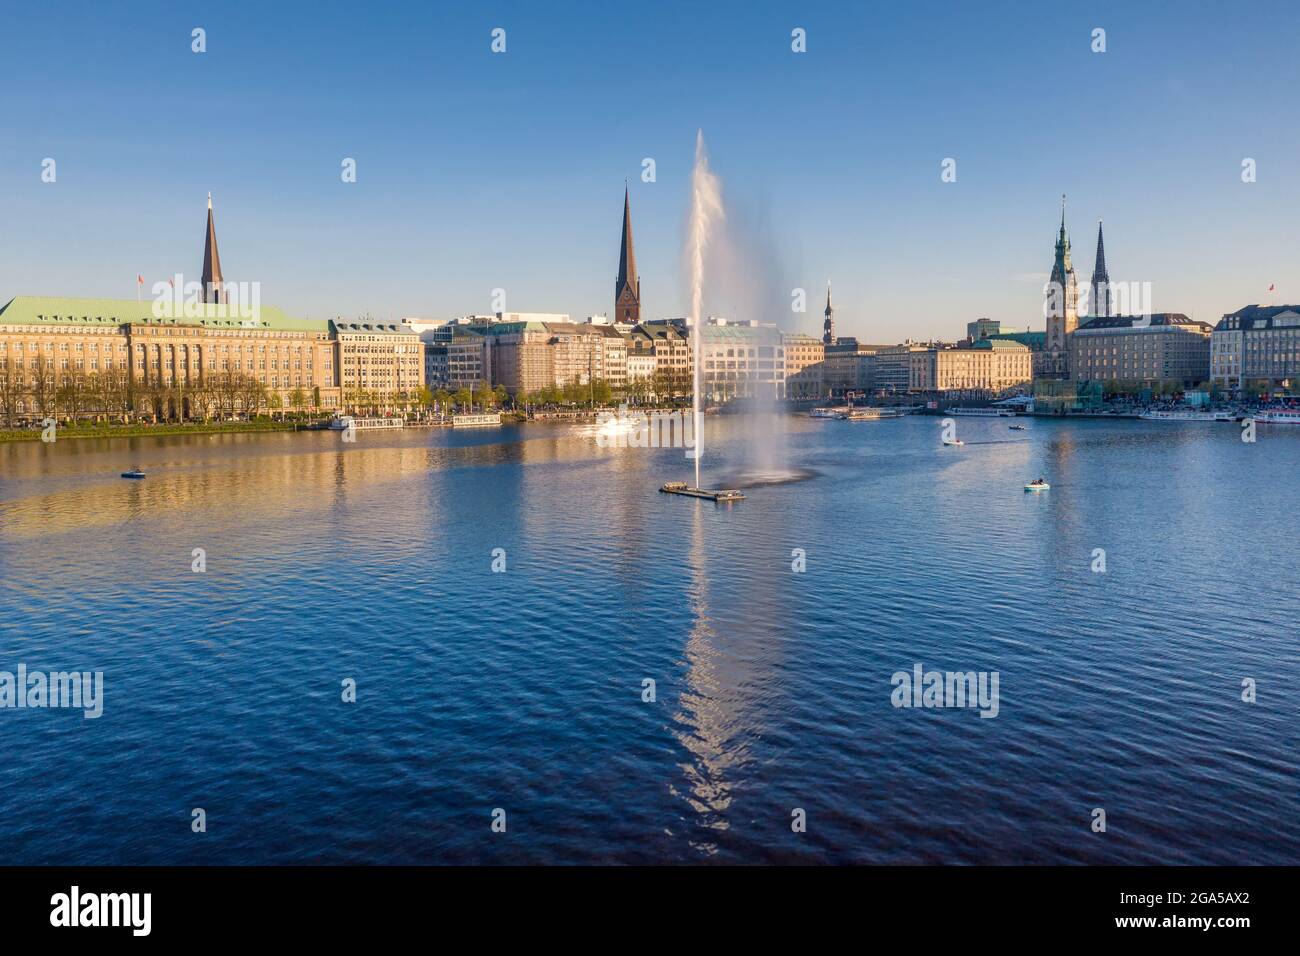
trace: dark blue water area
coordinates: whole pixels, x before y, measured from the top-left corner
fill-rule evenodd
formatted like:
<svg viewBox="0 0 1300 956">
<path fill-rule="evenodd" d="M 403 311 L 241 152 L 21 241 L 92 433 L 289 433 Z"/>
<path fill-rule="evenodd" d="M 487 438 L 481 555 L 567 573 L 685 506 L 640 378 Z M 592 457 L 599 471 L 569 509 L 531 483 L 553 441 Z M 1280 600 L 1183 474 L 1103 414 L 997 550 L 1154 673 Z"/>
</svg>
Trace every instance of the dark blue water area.
<svg viewBox="0 0 1300 956">
<path fill-rule="evenodd" d="M 943 448 L 933 417 L 862 423 L 716 417 L 707 423 L 703 484 L 796 474 L 802 481 L 755 484 L 732 506 L 657 493 L 662 481 L 692 478 L 682 449 L 598 448 L 591 426 L 530 425 L 480 431 L 361 432 L 355 445 L 323 432 L 0 444 L 0 671 L 103 671 L 103 716 L 93 720 L 72 709 L 0 709 L 0 863 L 1146 863 L 1300 863 L 1300 657 L 1297 653 L 1300 429 L 1260 426 L 1258 442 L 1242 443 L 1236 425 L 1034 420 L 1020 433 L 998 420 L 959 420 L 965 447 Z M 970 707 L 894 707 L 892 676 L 922 669 L 999 674 L 997 717 Z M 1052 490 L 1026 495 L 1023 483 L 1042 474 Z M 206 811 L 207 832 L 191 832 L 193 809 Z M 149 473 L 143 482 L 116 477 L 134 465 Z M 342 701 L 345 680 L 356 681 L 356 703 Z M 1106 832 L 1093 832 L 1094 810 L 1105 810 Z"/>
</svg>

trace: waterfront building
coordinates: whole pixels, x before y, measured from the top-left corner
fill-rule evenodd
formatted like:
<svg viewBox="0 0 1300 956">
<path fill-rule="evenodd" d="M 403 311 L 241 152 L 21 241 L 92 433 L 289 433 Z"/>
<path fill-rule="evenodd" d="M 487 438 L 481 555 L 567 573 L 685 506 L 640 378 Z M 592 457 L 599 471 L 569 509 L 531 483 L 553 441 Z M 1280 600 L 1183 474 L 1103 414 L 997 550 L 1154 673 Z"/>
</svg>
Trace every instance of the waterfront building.
<svg viewBox="0 0 1300 956">
<path fill-rule="evenodd" d="M 484 331 L 484 376 L 493 386 L 502 385 L 513 395 L 573 384 L 585 385 L 601 380 L 615 390 L 625 389 L 627 381 L 627 342 L 613 326 L 526 320 L 499 322 Z"/>
<path fill-rule="evenodd" d="M 1099 219 L 1094 272 L 1091 279 L 1091 314 L 1096 317 L 1110 317 L 1112 307 L 1109 277 L 1105 262 L 1102 223 Z"/>
<path fill-rule="evenodd" d="M 832 345 L 824 346 L 824 356 L 821 371 L 823 394 L 840 399 L 848 392 L 860 393 L 868 392 L 877 387 L 875 355 L 894 346 L 862 344 L 855 337 L 839 337 Z M 906 377 L 904 373 L 902 385 L 905 389 Z"/>
<path fill-rule="evenodd" d="M 829 280 L 828 279 L 826 305 L 824 311 L 823 335 L 822 339 L 824 346 L 829 346 L 835 344 L 836 340 L 834 329 L 834 313 L 831 298 L 831 289 Z"/>
<path fill-rule="evenodd" d="M 1028 386 L 1032 379 L 1032 361 L 1029 349 L 1022 344 L 1005 340 L 987 338 L 965 347 L 934 347 L 909 351 L 909 392 L 982 392 L 999 393 Z"/>
<path fill-rule="evenodd" d="M 545 323 L 535 321 L 500 322 L 484 330 L 482 337 L 483 351 L 483 377 L 493 386 L 504 386 L 512 396 L 532 393 L 554 385 L 554 366 L 552 354 L 547 344 L 549 335 Z"/>
<path fill-rule="evenodd" d="M 785 396 L 790 399 L 819 399 L 825 395 L 823 376 L 826 343 L 811 336 L 800 333 L 781 333 L 781 344 L 784 351 L 785 375 Z"/>
<path fill-rule="evenodd" d="M 629 335 L 627 358 L 627 380 L 630 388 L 634 382 L 640 381 L 653 382 L 656 369 L 656 363 L 655 356 L 649 350 L 634 348 L 632 336 Z"/>
<path fill-rule="evenodd" d="M 260 305 L 256 318 L 243 318 L 220 303 L 194 303 L 179 317 L 157 318 L 152 303 L 129 300 L 19 296 L 0 308 L 0 412 L 7 420 L 58 417 L 149 415 L 162 419 L 248 414 L 270 407 L 335 409 L 340 403 L 339 363 L 329 322 L 290 318 L 278 308 Z"/>
<path fill-rule="evenodd" d="M 879 348 L 871 358 L 871 386 L 874 390 L 892 393 L 904 393 L 909 391 L 912 379 L 911 366 L 912 356 L 916 353 L 926 351 L 930 346 L 909 342 L 898 345 Z"/>
<path fill-rule="evenodd" d="M 721 318 L 710 318 L 702 328 L 701 345 L 701 375 L 704 398 L 712 402 L 724 402 L 733 398 L 785 398 L 785 357 L 781 334 L 775 325 L 761 324 L 756 321 L 734 322 Z"/>
<path fill-rule="evenodd" d="M 1065 223 L 1065 198 L 1063 195 L 1061 222 L 1056 242 L 1054 263 L 1046 293 L 1046 309 L 1047 323 L 1043 377 L 1061 380 L 1069 378 L 1069 337 L 1078 326 L 1077 302 L 1078 296 L 1077 279 L 1071 259 L 1070 244 Z"/>
<path fill-rule="evenodd" d="M 625 200 L 618 274 L 616 278 L 614 318 L 616 322 L 626 323 L 634 326 L 641 321 L 641 294 L 639 278 L 637 274 L 630 216 L 630 208 L 628 192 L 625 185 Z"/>
<path fill-rule="evenodd" d="M 1005 331 L 1000 331 L 991 338 L 1021 343 L 1030 350 L 1032 363 L 1032 376 L 1034 380 L 1044 379 L 1048 377 L 1049 359 L 1046 349 L 1046 339 L 1047 333 L 1043 331 L 1036 332 L 1032 331 L 1018 332 L 1009 329 Z"/>
<path fill-rule="evenodd" d="M 446 344 L 427 342 L 423 342 L 425 371 L 424 382 L 426 386 L 432 390 L 446 388 L 449 383 L 448 349 Z"/>
<path fill-rule="evenodd" d="M 637 325 L 627 338 L 629 364 L 634 354 L 640 356 L 648 352 L 654 357 L 653 395 L 660 398 L 689 394 L 692 388 L 693 364 L 692 349 L 684 320 L 649 320 Z"/>
<path fill-rule="evenodd" d="M 1071 337 L 1071 378 L 1076 381 L 1112 382 L 1126 387 L 1149 388 L 1168 383 L 1180 388 L 1193 386 L 1209 380 L 1211 326 L 1177 313 L 1157 313 L 1147 316 L 1115 316 L 1094 318 L 1079 327 Z"/>
<path fill-rule="evenodd" d="M 340 385 L 345 403 L 349 406 L 391 407 L 416 398 L 425 380 L 424 345 L 418 335 L 398 323 L 369 320 L 346 321 L 337 319 L 328 322 L 334 345 Z"/>
<path fill-rule="evenodd" d="M 425 341 L 425 384 L 431 389 L 445 389 L 474 388 L 486 381 L 484 366 L 485 341 L 483 336 L 459 326 L 452 326 L 454 333 L 445 340 Z"/>
<path fill-rule="evenodd" d="M 1211 336 L 1210 380 L 1222 388 L 1233 391 L 1251 388 L 1271 390 L 1286 382 L 1295 383 L 1300 377 L 1300 305 L 1263 306 L 1248 305 L 1232 313 L 1225 314 L 1215 327 Z"/>
</svg>

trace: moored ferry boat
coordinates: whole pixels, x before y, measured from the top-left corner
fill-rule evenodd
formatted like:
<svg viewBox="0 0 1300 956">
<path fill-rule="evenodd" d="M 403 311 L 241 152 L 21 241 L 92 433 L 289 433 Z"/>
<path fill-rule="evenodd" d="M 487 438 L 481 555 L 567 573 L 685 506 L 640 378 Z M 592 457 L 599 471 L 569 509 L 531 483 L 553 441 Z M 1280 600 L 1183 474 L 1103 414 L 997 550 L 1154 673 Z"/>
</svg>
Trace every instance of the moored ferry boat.
<svg viewBox="0 0 1300 956">
<path fill-rule="evenodd" d="M 950 408 L 943 411 L 945 415 L 989 417 L 1015 417 L 1016 412 L 1005 408 L 983 407 L 970 407 L 968 408 Z"/>
<path fill-rule="evenodd" d="M 891 408 L 854 408 L 835 416 L 841 420 L 854 421 L 873 421 L 903 417 L 904 412 Z"/>
<path fill-rule="evenodd" d="M 1275 424 L 1300 424 L 1300 409 L 1282 408 L 1275 408 L 1271 409 L 1262 409 L 1251 417 L 1256 423 Z"/>
<path fill-rule="evenodd" d="M 336 415 L 329 423 L 329 430 L 344 431 L 350 428 L 357 429 L 399 428 L 405 424 L 402 418 L 366 418 L 344 415 Z"/>
<path fill-rule="evenodd" d="M 809 417 L 823 419 L 837 419 L 850 409 L 846 406 L 838 407 L 823 407 L 813 408 L 809 413 Z"/>
<path fill-rule="evenodd" d="M 1183 410 L 1151 410 L 1144 412 L 1138 416 L 1140 419 L 1152 421 L 1192 422 L 1212 421 L 1230 422 L 1235 420 L 1235 415 L 1227 411 L 1200 411 L 1185 409 Z"/>
<path fill-rule="evenodd" d="M 501 426 L 501 413 L 475 413 L 473 414 L 460 414 L 453 416 L 452 425 L 457 428 L 470 427 Z"/>
</svg>

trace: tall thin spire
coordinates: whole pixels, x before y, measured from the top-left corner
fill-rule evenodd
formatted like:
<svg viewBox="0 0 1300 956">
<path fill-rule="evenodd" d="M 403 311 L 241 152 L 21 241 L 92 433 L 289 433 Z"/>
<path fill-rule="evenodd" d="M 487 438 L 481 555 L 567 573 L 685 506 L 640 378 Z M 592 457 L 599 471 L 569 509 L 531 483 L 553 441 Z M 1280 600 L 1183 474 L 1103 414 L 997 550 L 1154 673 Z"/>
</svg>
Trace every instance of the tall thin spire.
<svg viewBox="0 0 1300 956">
<path fill-rule="evenodd" d="M 616 282 L 615 322 L 640 323 L 641 299 L 639 279 L 636 268 L 630 211 L 630 202 L 628 188 L 625 181 L 625 197 L 618 276 Z"/>
<path fill-rule="evenodd" d="M 202 275 L 203 301 L 207 303 L 225 303 L 226 300 L 216 238 L 211 194 L 209 191 L 208 200 L 207 225 Z"/>
<path fill-rule="evenodd" d="M 1105 262 L 1102 223 L 1099 219 L 1095 265 L 1091 280 L 1092 313 L 1096 316 L 1109 317 L 1111 312 L 1110 282 Z"/>
<path fill-rule="evenodd" d="M 831 298 L 831 288 L 830 281 L 828 278 L 826 306 L 824 312 L 823 341 L 824 345 L 831 345 L 835 343 L 833 309 Z"/>
</svg>

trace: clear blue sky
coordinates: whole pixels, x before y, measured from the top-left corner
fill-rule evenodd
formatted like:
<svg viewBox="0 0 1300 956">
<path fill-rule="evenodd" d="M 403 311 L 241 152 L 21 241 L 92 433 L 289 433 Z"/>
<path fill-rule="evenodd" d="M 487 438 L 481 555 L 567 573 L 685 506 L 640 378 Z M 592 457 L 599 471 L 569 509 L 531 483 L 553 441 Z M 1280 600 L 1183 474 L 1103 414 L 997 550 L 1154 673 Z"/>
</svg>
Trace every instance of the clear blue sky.
<svg viewBox="0 0 1300 956">
<path fill-rule="evenodd" d="M 1111 278 L 1153 283 L 1154 306 L 1209 320 L 1278 289 L 1276 302 L 1300 301 L 1300 61 L 1300 5 L 1293 3 L 886 4 L 780 3 L 92 4 L 7 4 L 0 82 L 0 302 L 20 293 L 133 297 L 137 272 L 151 282 L 178 270 L 198 278 L 207 191 L 213 191 L 225 277 L 262 282 L 262 299 L 299 315 L 443 316 L 488 311 L 493 287 L 506 288 L 508 309 L 586 314 L 611 310 L 624 177 L 629 179 L 646 315 L 683 315 L 688 298 L 680 262 L 695 130 L 704 129 L 735 227 L 752 241 L 760 318 L 817 331 L 823 283 L 833 279 L 840 332 L 872 341 L 959 334 L 981 314 L 1041 329 L 1041 297 L 1064 191 L 1080 280 L 1091 275 L 1097 218 L 1104 218 Z M 710 310 L 735 315 L 737 296 L 714 289 Z M 789 288 L 809 289 L 809 313 L 790 314 Z M 808 53 L 790 52 L 791 28 L 807 29 Z M 489 52 L 492 28 L 507 29 L 507 53 Z M 358 183 L 340 182 L 342 158 L 357 159 Z M 658 182 L 640 182 L 641 158 L 656 158 Z M 40 183 L 42 158 L 57 159 L 57 183 Z M 190 52 L 192 27 L 206 28 L 208 52 Z M 1258 182 L 1241 183 L 1242 157 L 1258 161 Z M 1107 53 L 1090 52 L 1092 28 L 1107 29 Z M 944 157 L 957 159 L 957 183 L 939 181 Z"/>
</svg>

